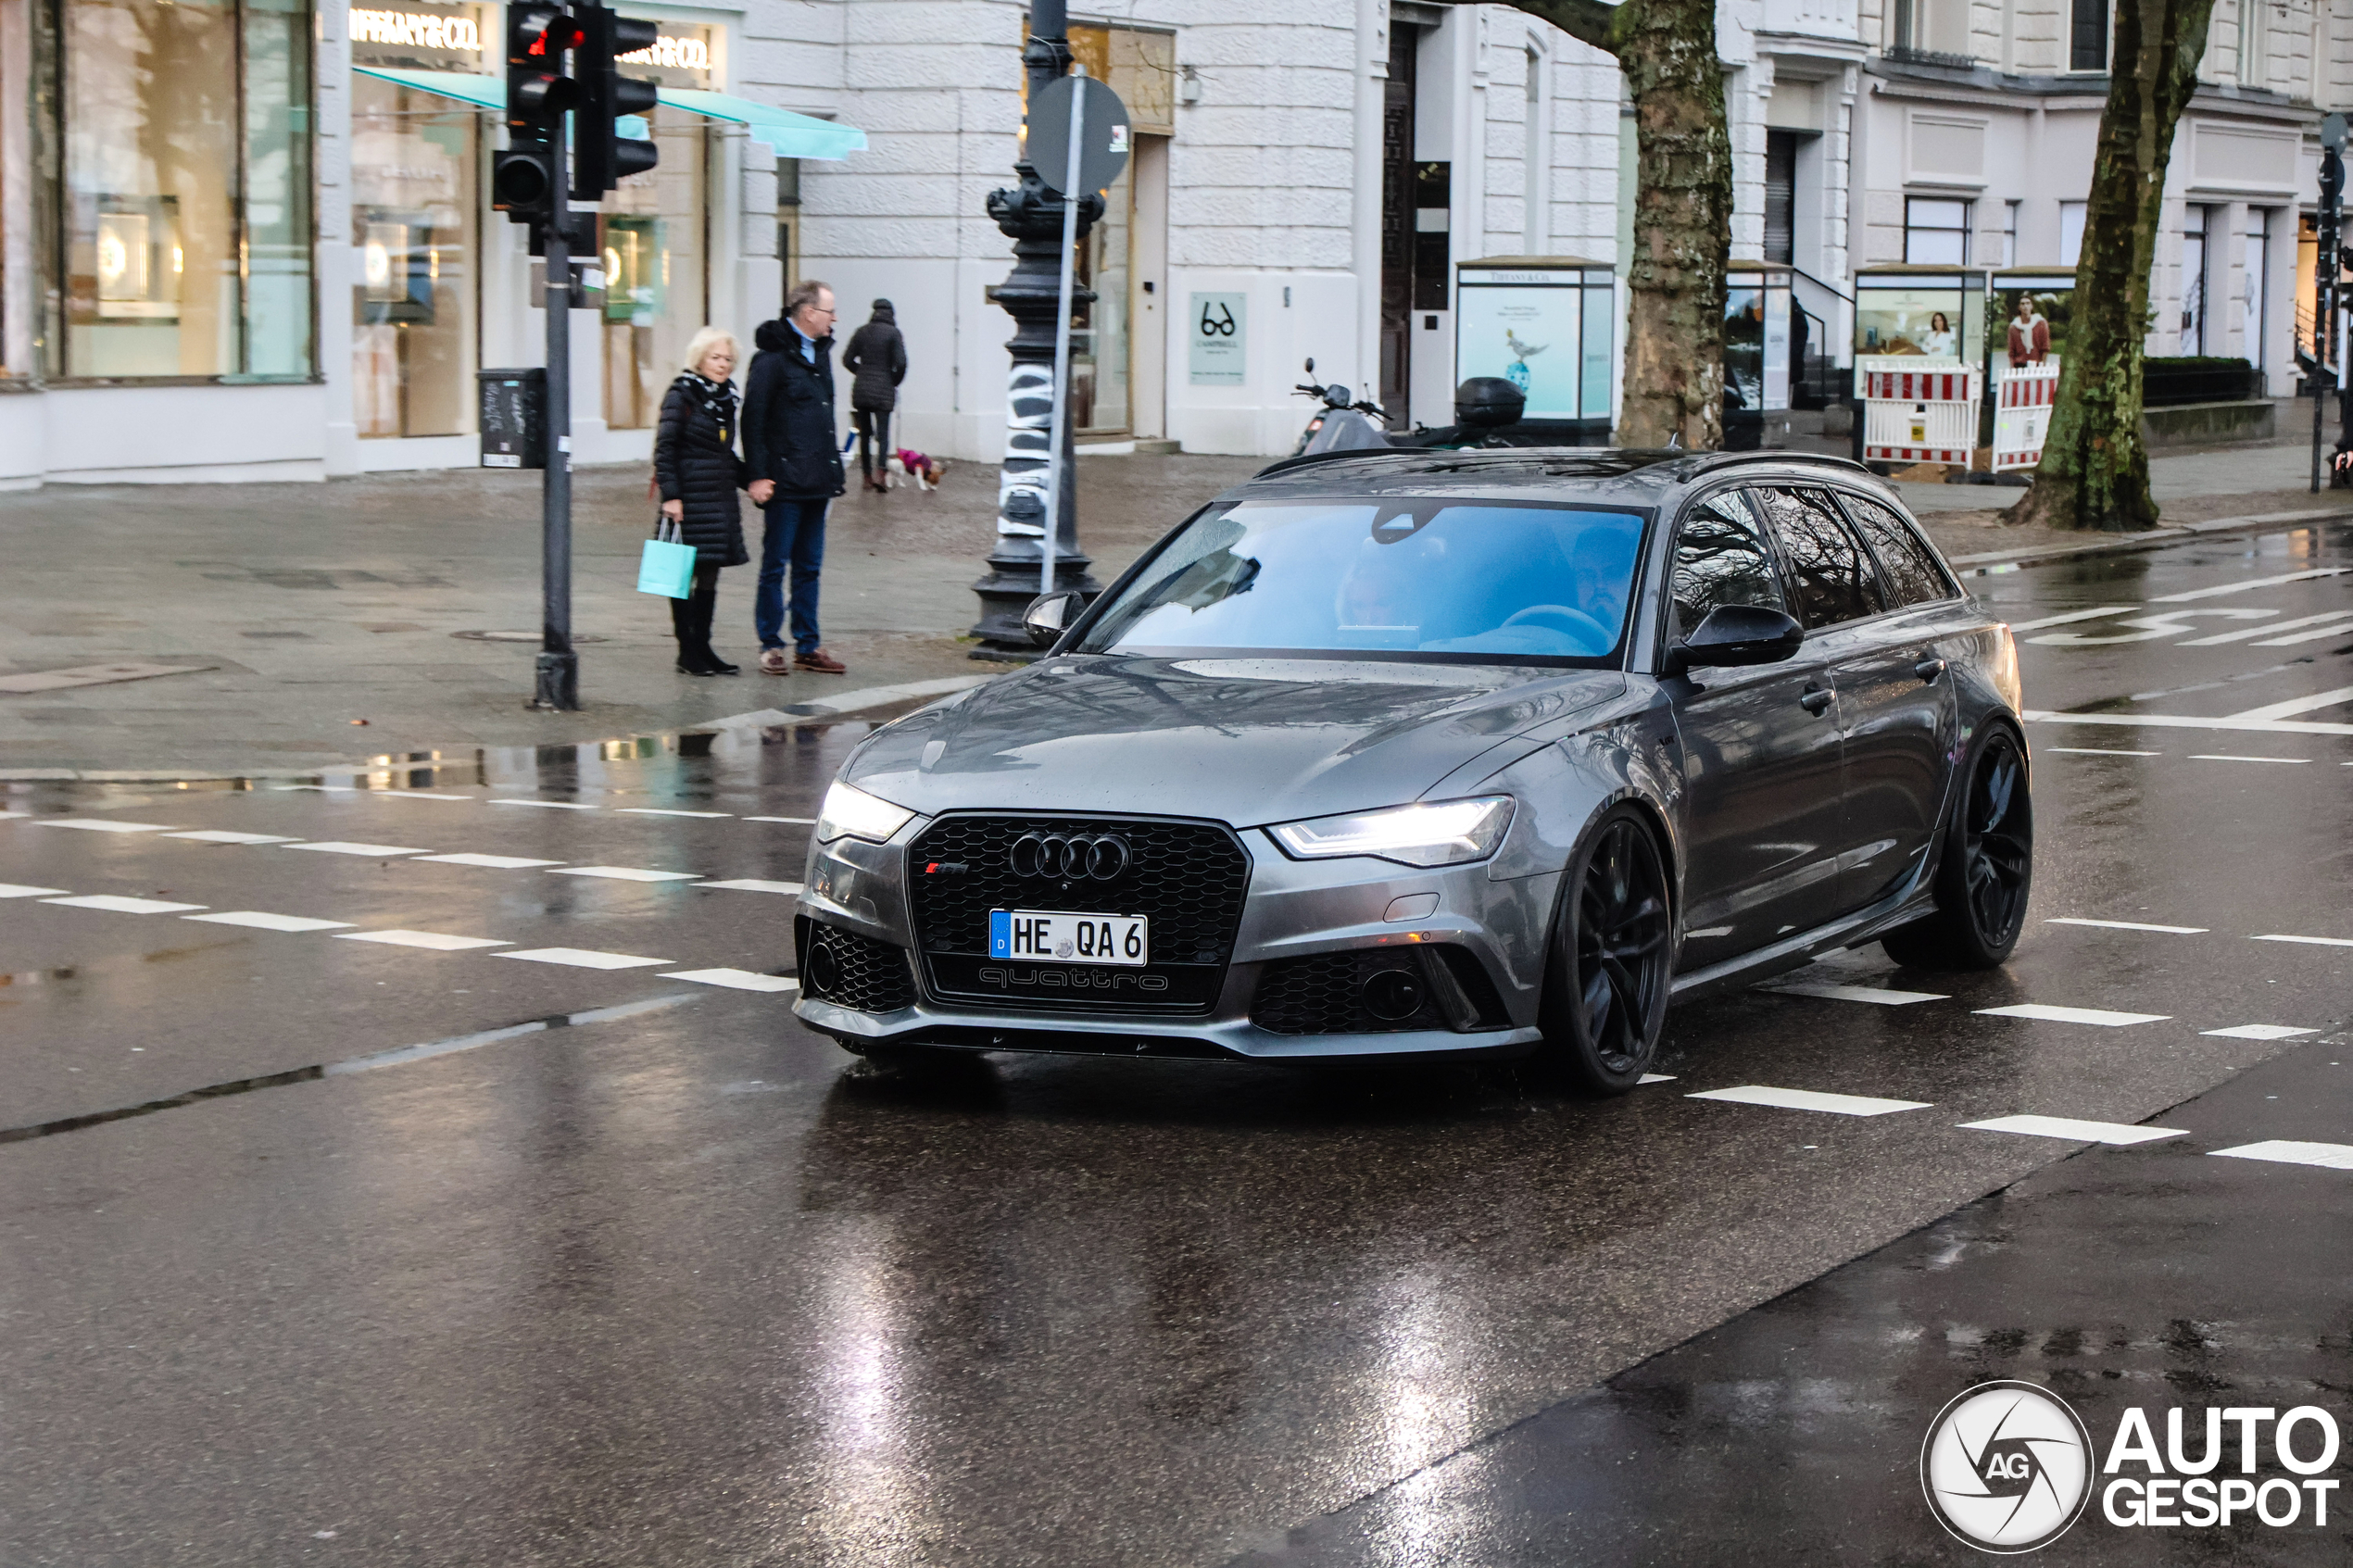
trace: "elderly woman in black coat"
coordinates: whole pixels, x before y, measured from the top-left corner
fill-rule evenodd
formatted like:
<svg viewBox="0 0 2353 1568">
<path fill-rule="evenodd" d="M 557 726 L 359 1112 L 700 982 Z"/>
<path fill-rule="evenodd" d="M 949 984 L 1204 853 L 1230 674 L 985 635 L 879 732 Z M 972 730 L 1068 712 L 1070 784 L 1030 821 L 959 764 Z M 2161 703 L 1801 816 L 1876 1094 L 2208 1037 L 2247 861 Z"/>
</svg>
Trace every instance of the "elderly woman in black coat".
<svg viewBox="0 0 2353 1568">
<path fill-rule="evenodd" d="M 735 337 L 721 329 L 706 326 L 690 340 L 686 354 L 686 367 L 664 395 L 655 440 L 653 463 L 662 516 L 679 524 L 680 541 L 697 550 L 691 596 L 671 601 L 680 672 L 699 676 L 739 674 L 740 667 L 720 659 L 711 643 L 719 570 L 749 561 L 736 497 L 749 477 L 735 446 L 739 423 L 737 398 L 731 379 L 740 350 Z"/>
</svg>

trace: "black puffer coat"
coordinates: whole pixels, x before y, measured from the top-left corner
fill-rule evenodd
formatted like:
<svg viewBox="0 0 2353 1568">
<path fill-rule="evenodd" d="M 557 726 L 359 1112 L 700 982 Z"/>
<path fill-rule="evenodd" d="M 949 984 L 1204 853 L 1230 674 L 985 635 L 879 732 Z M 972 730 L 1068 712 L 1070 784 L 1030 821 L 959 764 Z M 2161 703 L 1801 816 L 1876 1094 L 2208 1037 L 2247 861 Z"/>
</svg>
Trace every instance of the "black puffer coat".
<svg viewBox="0 0 2353 1568">
<path fill-rule="evenodd" d="M 774 320 L 761 324 L 755 334 L 756 352 L 748 376 L 745 398 L 744 439 L 749 478 L 774 482 L 774 500 L 817 500 L 841 496 L 847 487 L 837 438 L 831 334 L 814 341 L 814 364 L 802 358 L 799 334 L 787 321 Z"/>
<path fill-rule="evenodd" d="M 851 406 L 855 411 L 887 412 L 895 408 L 896 390 L 909 368 L 903 337 L 895 323 L 895 309 L 888 300 L 876 300 L 869 321 L 854 332 L 841 358 L 842 368 L 852 373 Z"/>
<path fill-rule="evenodd" d="M 737 423 L 737 403 L 732 383 L 715 383 L 692 371 L 682 373 L 664 395 L 654 445 L 654 470 L 662 501 L 683 501 L 682 541 L 697 549 L 697 564 L 739 565 L 749 562 L 737 495 L 749 478 L 733 445 Z"/>
</svg>

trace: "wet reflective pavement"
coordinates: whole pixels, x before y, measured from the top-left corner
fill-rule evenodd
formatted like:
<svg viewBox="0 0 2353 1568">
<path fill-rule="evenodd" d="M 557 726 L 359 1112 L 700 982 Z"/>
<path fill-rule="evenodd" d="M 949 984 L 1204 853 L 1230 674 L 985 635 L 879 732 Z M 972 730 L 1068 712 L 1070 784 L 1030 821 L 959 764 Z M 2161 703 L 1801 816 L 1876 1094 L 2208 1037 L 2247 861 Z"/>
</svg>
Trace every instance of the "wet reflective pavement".
<svg viewBox="0 0 2353 1568">
<path fill-rule="evenodd" d="M 2023 1375 L 2066 1388 L 2103 1433 L 2129 1385 L 2162 1405 L 2200 1375 L 2241 1404 L 2335 1403 L 2345 1421 L 2348 1171 L 2210 1156 L 2262 1139 L 2353 1144 L 2340 1050 L 2353 1009 L 2352 734 L 2353 656 L 2353 623 L 2347 534 L 2309 531 L 1972 579 L 2022 630 L 2031 705 L 2139 722 L 2036 721 L 2039 874 L 2028 937 L 2005 971 L 1967 977 L 1898 971 L 1871 947 L 1793 978 L 1814 994 L 1757 991 L 1676 1011 L 1660 1084 L 1598 1104 L 1500 1069 L 1318 1078 L 1241 1065 L 993 1056 L 929 1080 L 876 1073 L 797 1026 L 777 983 L 805 839 L 806 819 L 856 724 L 690 756 L 558 755 L 408 773 L 352 791 L 18 785 L 0 826 L 0 1561 L 37 1563 L 1024 1563 L 1684 1562 L 1731 1554 L 1957 1562 L 1909 1469 L 1936 1408 L 1980 1375 Z M 2093 1514 L 2063 1544 L 2088 1560 L 2341 1561 L 2341 1531 L 2127 1531 Z M 2183 1130 L 2119 1148 L 1960 1125 L 2021 1114 Z M 1750 1086 L 1911 1103 L 1871 1116 L 1689 1096 Z M 361 940 L 390 930 L 481 945 Z"/>
</svg>

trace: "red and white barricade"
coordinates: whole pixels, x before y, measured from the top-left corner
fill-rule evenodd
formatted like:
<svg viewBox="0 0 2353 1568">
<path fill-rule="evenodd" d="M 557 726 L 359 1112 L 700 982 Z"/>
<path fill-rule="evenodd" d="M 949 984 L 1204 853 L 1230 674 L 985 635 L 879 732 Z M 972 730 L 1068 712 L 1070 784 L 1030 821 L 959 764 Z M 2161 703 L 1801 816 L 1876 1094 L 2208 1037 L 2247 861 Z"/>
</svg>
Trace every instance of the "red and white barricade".
<svg viewBox="0 0 2353 1568">
<path fill-rule="evenodd" d="M 1995 367 L 1995 408 L 1991 465 L 1995 473 L 2037 467 L 2047 432 L 2061 370 L 2060 364 L 2055 360 L 2037 365 Z"/>
<path fill-rule="evenodd" d="M 1969 465 L 1975 447 L 1982 387 L 1981 370 L 1953 361 L 1924 360 L 1917 357 L 1856 357 L 1856 375 L 1864 401 L 1865 425 L 1864 457 L 1869 460 Z"/>
</svg>

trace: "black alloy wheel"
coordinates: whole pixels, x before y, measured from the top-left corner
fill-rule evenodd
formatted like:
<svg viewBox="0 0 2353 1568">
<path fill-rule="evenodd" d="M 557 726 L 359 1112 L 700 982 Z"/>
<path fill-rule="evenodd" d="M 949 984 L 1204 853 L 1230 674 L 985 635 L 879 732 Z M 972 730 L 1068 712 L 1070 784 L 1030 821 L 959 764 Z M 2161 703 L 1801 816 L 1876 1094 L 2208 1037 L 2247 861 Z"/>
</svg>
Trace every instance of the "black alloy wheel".
<svg viewBox="0 0 2353 1568">
<path fill-rule="evenodd" d="M 1649 825 L 1632 810 L 1619 809 L 1604 818 L 1570 864 L 1555 927 L 1552 962 L 1541 1021 L 1551 1056 L 1579 1086 L 1603 1095 L 1621 1094 L 1635 1086 L 1655 1059 L 1669 998 L 1672 955 L 1671 897 L 1663 859 Z"/>
<path fill-rule="evenodd" d="M 1936 874 L 1937 913 L 1884 935 L 1881 943 L 1892 959 L 1913 967 L 1950 970 L 1989 969 L 2006 962 L 2022 933 L 2032 881 L 2033 822 L 2026 757 L 2019 741 L 2007 728 L 1989 729 L 1972 760 L 1967 784 Z"/>
</svg>

